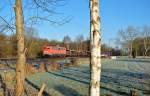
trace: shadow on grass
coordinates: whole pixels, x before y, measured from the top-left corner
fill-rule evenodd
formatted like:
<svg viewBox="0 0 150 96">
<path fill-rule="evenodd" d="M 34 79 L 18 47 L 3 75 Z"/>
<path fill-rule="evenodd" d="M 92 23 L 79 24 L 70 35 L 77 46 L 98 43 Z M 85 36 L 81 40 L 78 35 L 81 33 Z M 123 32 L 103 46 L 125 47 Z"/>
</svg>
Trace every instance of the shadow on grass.
<svg viewBox="0 0 150 96">
<path fill-rule="evenodd" d="M 85 73 L 86 74 L 90 74 L 90 70 L 85 70 L 85 71 L 75 68 L 77 69 L 71 68 L 66 69 L 68 70 L 78 72 Z"/>
<path fill-rule="evenodd" d="M 110 73 L 114 74 L 118 76 L 126 76 L 139 79 L 150 79 L 150 75 L 146 73 L 132 72 L 126 71 L 126 70 L 112 69 L 102 69 L 102 74 L 104 71 L 107 75 L 107 72 L 109 74 Z"/>
<path fill-rule="evenodd" d="M 150 60 L 146 59 L 118 59 L 115 61 L 122 61 L 131 62 L 135 62 L 146 63 L 150 63 Z"/>
<path fill-rule="evenodd" d="M 147 86 L 150 86 L 150 84 L 147 84 L 149 83 L 142 81 L 141 83 L 140 81 L 138 82 L 133 80 L 127 79 L 128 78 L 143 79 L 143 80 L 147 78 L 148 79 L 150 78 L 149 74 L 143 73 L 130 72 L 125 70 L 111 69 L 102 69 L 101 80 L 101 82 L 107 84 L 111 84 L 115 85 L 119 87 L 124 87 L 128 89 L 129 88 L 138 90 L 142 92 L 146 92 L 147 90 L 139 88 L 136 86 L 132 86 L 129 84 L 140 84 L 144 85 L 143 84 Z M 83 75 L 86 74 L 85 72 L 80 70 L 81 69 L 72 69 L 68 68 L 68 70 L 71 70 L 69 71 L 66 74 L 65 72 L 63 73 L 57 73 L 49 72 L 49 73 L 54 75 L 56 76 L 63 77 L 67 79 L 68 79 L 82 83 L 87 84 L 89 84 L 90 79 L 90 75 L 89 74 L 89 78 L 84 78 L 86 76 L 84 76 L 81 78 L 77 78 L 80 77 L 80 75 L 83 74 Z M 123 94 L 127 95 L 129 94 L 125 92 L 121 92 L 116 90 L 112 88 L 108 88 L 105 86 L 101 86 L 102 89 L 108 90 L 115 93 L 123 95 Z M 121 78 L 119 78 L 123 76 L 127 76 L 127 78 Z M 122 83 L 120 82 L 125 82 L 130 83 L 126 85 L 126 83 Z M 111 73 L 112 75 L 112 76 L 107 74 Z M 79 72 L 81 72 L 81 74 L 78 73 Z M 68 74 L 68 73 L 69 72 L 70 72 L 69 75 Z M 73 73 L 71 73 L 72 70 Z M 65 70 L 67 71 L 67 69 Z M 75 73 L 76 75 L 74 75 Z M 78 75 L 79 74 L 79 76 Z"/>
<path fill-rule="evenodd" d="M 5 63 L 7 67 L 15 71 L 16 70 L 15 67 L 10 66 L 12 65 L 12 64 L 6 60 L 5 59 Z M 15 65 L 14 63 L 13 65 Z"/>
<path fill-rule="evenodd" d="M 117 94 L 124 96 L 129 96 L 129 93 L 124 92 L 122 91 L 123 92 L 119 91 L 118 91 L 112 88 L 109 88 L 102 86 L 101 85 L 101 89 L 104 89 Z"/>
<path fill-rule="evenodd" d="M 26 78 L 25 81 L 30 85 L 39 91 L 41 89 L 39 87 Z M 49 94 L 45 91 L 43 91 L 43 96 L 49 96 Z"/>
<path fill-rule="evenodd" d="M 72 78 L 68 76 L 66 76 L 59 74 L 50 72 L 48 73 L 52 74 L 56 76 L 63 77 L 67 79 L 68 79 L 82 83 L 87 84 L 87 85 L 90 84 L 89 81 L 79 80 L 75 78 L 77 77 Z M 101 86 L 102 89 L 107 90 L 114 93 L 125 96 L 128 96 L 128 93 L 124 92 L 121 92 L 116 90 L 112 88 L 108 88 L 104 86 Z M 70 95 L 71 96 L 81 96 L 79 95 Z M 59 88 L 62 89 L 63 91 L 63 88 Z M 65 90 L 67 90 L 66 88 Z M 68 89 L 68 91 L 69 91 L 69 90 Z M 66 96 L 66 95 L 65 94 L 65 96 Z M 68 96 L 69 96 L 69 95 L 68 95 Z"/>
<path fill-rule="evenodd" d="M 54 86 L 54 89 L 58 91 L 65 96 L 84 96 L 80 94 L 76 91 L 76 90 L 71 88 L 64 85 L 56 85 L 58 86 Z"/>
<path fill-rule="evenodd" d="M 67 79 L 68 79 L 82 83 L 87 84 L 89 84 L 89 82 L 82 80 L 76 79 L 76 76 L 75 78 L 63 75 L 51 72 L 48 72 L 48 73 L 56 76 L 63 77 Z"/>
</svg>

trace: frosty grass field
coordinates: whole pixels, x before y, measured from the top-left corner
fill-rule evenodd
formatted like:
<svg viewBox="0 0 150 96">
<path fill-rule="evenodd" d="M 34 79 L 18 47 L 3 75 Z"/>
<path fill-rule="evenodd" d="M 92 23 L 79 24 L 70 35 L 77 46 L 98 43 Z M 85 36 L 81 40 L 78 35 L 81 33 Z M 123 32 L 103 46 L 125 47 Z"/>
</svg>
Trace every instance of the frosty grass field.
<svg viewBox="0 0 150 96">
<path fill-rule="evenodd" d="M 150 60 L 146 59 L 126 59 L 128 58 L 120 59 L 120 58 L 116 60 L 103 59 L 102 61 L 102 65 L 101 84 L 101 94 L 111 94 L 114 96 L 128 96 L 130 92 L 130 90 L 134 90 L 138 92 L 139 96 L 149 96 L 150 84 Z M 72 67 L 64 68 L 63 70 L 50 72 L 38 73 L 31 75 L 30 74 L 27 78 L 29 82 L 32 82 L 32 84 L 40 88 L 41 84 L 44 83 L 46 84 L 46 92 L 52 95 L 53 96 L 88 96 L 89 92 L 88 90 L 89 86 L 90 73 L 89 64 L 81 64 L 80 66 L 76 67 Z"/>
</svg>

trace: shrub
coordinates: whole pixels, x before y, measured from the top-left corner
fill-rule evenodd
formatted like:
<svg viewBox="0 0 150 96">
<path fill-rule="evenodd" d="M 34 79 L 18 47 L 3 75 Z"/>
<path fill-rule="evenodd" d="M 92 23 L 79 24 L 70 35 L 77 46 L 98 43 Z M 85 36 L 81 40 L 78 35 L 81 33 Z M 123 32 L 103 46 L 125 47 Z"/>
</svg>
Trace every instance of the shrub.
<svg viewBox="0 0 150 96">
<path fill-rule="evenodd" d="M 26 66 L 26 74 L 33 74 L 37 72 L 38 72 L 36 68 L 32 65 L 27 63 Z"/>
<path fill-rule="evenodd" d="M 39 68 L 39 72 L 46 72 L 47 71 L 46 64 L 45 63 L 41 63 Z"/>
<path fill-rule="evenodd" d="M 59 63 L 55 62 L 50 62 L 48 65 L 48 70 L 49 70 L 53 71 L 60 70 L 60 66 Z"/>
</svg>

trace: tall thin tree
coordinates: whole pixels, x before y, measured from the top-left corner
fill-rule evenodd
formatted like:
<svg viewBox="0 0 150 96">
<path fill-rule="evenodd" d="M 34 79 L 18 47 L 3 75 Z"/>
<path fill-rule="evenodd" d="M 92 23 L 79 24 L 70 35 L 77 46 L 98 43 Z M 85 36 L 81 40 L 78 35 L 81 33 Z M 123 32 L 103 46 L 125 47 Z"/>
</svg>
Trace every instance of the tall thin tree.
<svg viewBox="0 0 150 96">
<path fill-rule="evenodd" d="M 150 35 L 150 27 L 146 26 L 144 26 L 143 29 L 144 30 L 140 33 L 142 33 L 141 36 L 143 36 L 143 40 L 144 50 L 144 54 L 142 55 L 147 56 L 149 54 L 147 54 L 150 49 L 150 45 L 148 37 L 149 39 Z"/>
<path fill-rule="evenodd" d="M 16 29 L 17 45 L 17 56 L 18 54 L 17 58 L 16 71 L 16 81 L 15 92 L 15 96 L 24 96 L 24 89 L 25 73 L 25 65 L 26 59 L 25 54 L 24 39 L 24 28 L 23 17 L 22 4 L 22 0 L 16 0 L 15 2 L 14 11 L 15 9 Z"/>
<path fill-rule="evenodd" d="M 99 0 L 90 0 L 90 39 L 91 55 L 91 60 L 90 58 L 91 64 L 90 63 L 91 69 L 91 74 L 90 89 L 90 96 L 100 96 L 100 83 L 101 67 L 101 42 L 100 27 L 100 19 L 99 12 L 100 14 L 99 9 Z"/>
</svg>

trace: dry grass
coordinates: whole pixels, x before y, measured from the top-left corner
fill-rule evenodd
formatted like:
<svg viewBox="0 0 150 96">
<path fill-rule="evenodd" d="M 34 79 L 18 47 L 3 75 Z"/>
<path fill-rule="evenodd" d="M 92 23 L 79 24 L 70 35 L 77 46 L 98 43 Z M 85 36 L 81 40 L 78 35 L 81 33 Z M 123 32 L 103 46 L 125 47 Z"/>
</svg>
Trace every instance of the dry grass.
<svg viewBox="0 0 150 96">
<path fill-rule="evenodd" d="M 0 64 L 0 68 L 2 68 L 6 66 L 4 64 Z"/>
<path fill-rule="evenodd" d="M 0 96 L 4 96 L 4 93 L 0 91 Z"/>
<path fill-rule="evenodd" d="M 41 63 L 39 68 L 39 72 L 46 72 L 46 64 L 45 63 Z"/>
<path fill-rule="evenodd" d="M 30 64 L 26 64 L 26 73 L 27 75 L 37 73 L 38 72 L 34 66 Z"/>
<path fill-rule="evenodd" d="M 14 85 L 15 81 L 15 74 L 10 72 L 7 72 L 3 74 L 3 80 L 6 84 L 7 85 L 12 86 L 13 83 Z"/>
<path fill-rule="evenodd" d="M 48 70 L 53 71 L 60 70 L 60 65 L 59 64 L 55 62 L 52 62 L 48 64 Z"/>
</svg>

